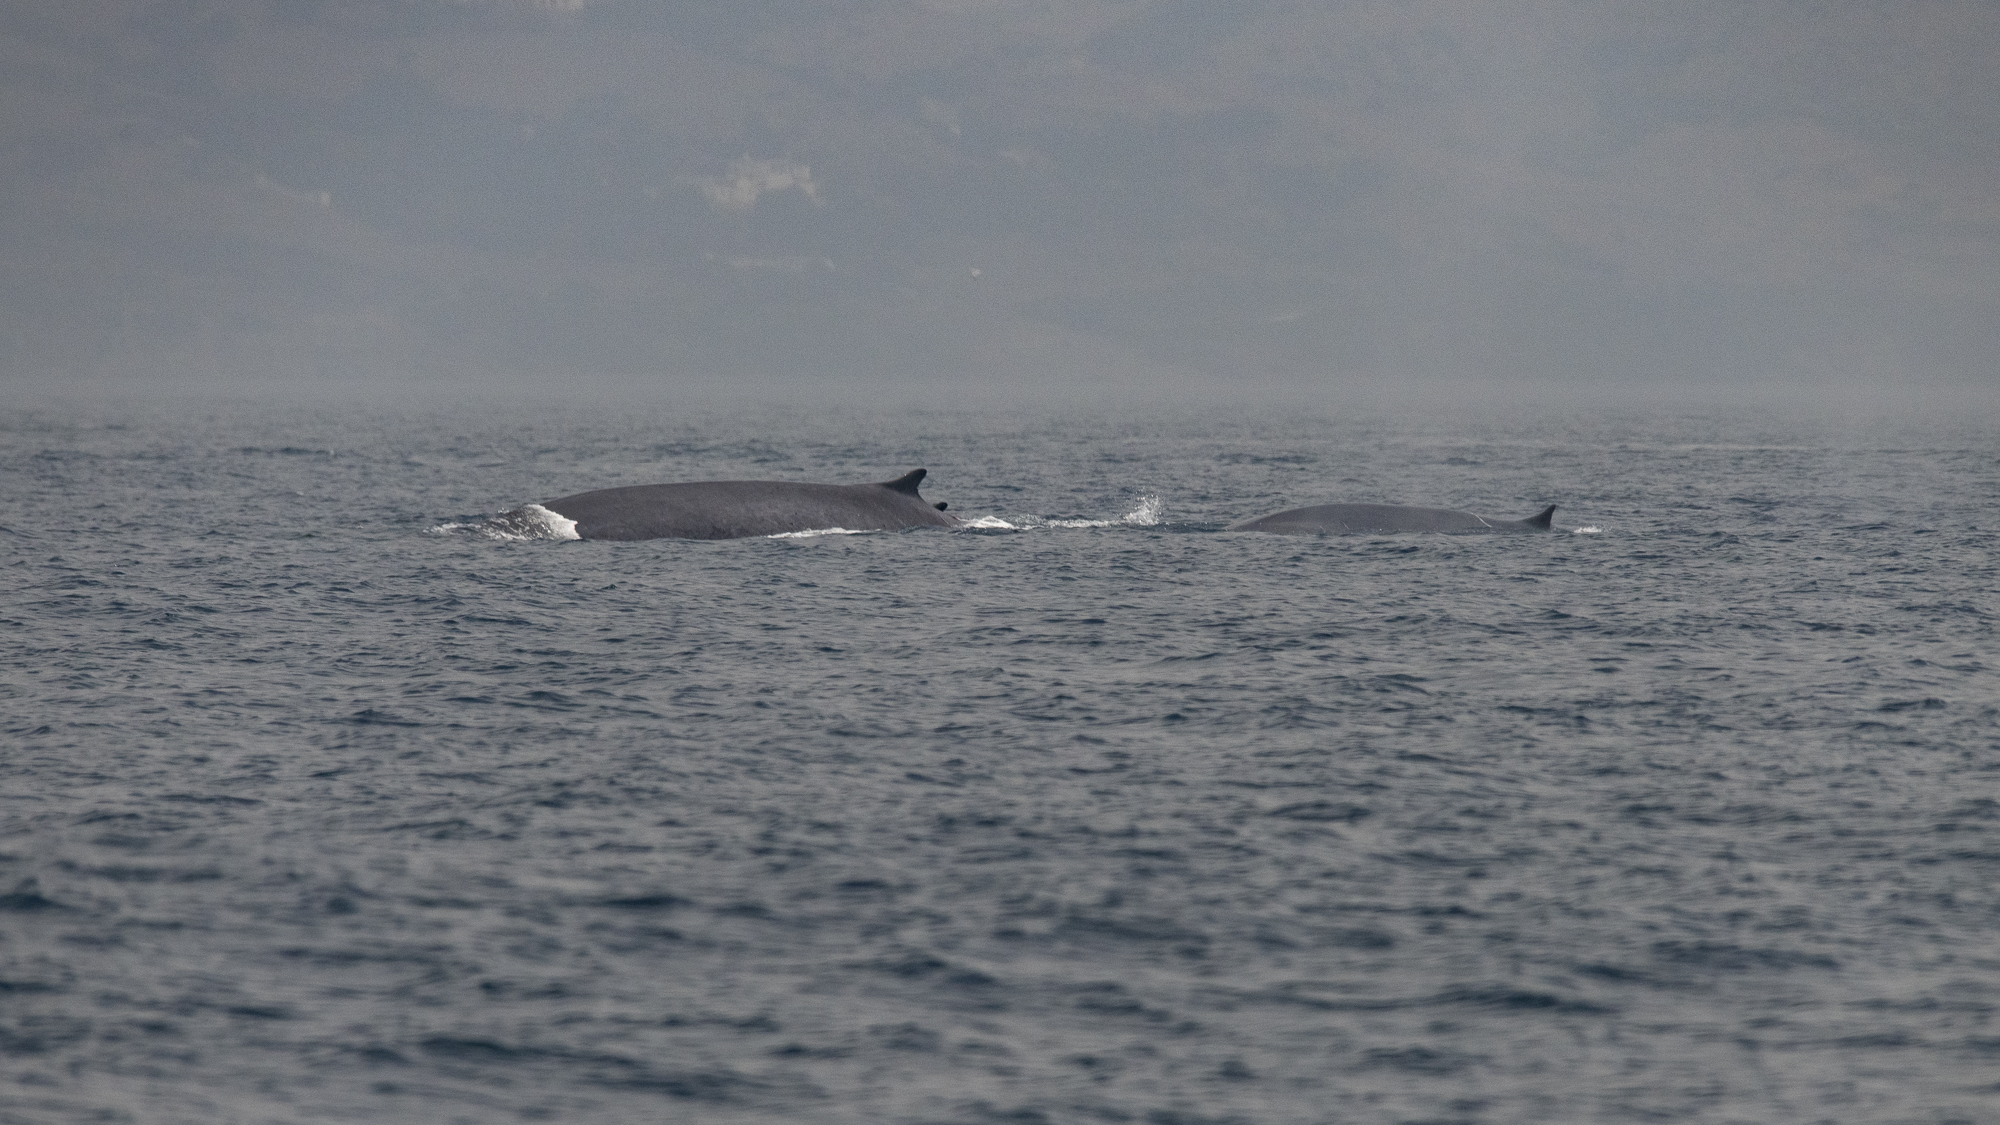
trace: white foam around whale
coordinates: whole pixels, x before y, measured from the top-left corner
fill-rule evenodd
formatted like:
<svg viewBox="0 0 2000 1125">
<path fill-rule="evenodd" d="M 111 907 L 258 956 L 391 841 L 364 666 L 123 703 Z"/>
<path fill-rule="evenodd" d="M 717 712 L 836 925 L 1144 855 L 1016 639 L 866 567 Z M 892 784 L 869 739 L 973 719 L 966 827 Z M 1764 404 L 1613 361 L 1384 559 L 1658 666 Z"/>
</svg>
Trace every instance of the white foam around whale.
<svg viewBox="0 0 2000 1125">
<path fill-rule="evenodd" d="M 1044 526 L 1071 528 L 1086 528 L 1120 526 L 1148 527 L 1158 525 L 1162 520 L 1164 505 L 1160 497 L 1154 495 L 1142 496 L 1137 505 L 1123 516 L 1112 520 L 1046 520 Z"/>
<path fill-rule="evenodd" d="M 838 527 L 812 529 L 790 532 L 774 533 L 764 538 L 781 539 L 809 538 L 838 535 L 856 535 L 872 533 L 870 529 L 849 529 Z"/>
<path fill-rule="evenodd" d="M 469 531 L 486 538 L 503 541 L 564 541 L 580 539 L 576 522 L 538 504 L 530 503 L 520 508 L 497 515 L 486 521 L 476 524 L 448 523 L 428 529 L 435 534 Z"/>
<path fill-rule="evenodd" d="M 1132 510 L 1115 519 L 1048 519 L 1034 516 L 1020 517 L 1021 522 L 1013 522 L 994 516 L 983 516 L 964 519 L 961 526 L 968 529 L 993 530 L 1031 530 L 1039 528 L 1094 528 L 1128 526 L 1135 527 L 1157 526 L 1162 520 L 1164 505 L 1159 496 L 1148 495 L 1142 497 Z"/>
</svg>

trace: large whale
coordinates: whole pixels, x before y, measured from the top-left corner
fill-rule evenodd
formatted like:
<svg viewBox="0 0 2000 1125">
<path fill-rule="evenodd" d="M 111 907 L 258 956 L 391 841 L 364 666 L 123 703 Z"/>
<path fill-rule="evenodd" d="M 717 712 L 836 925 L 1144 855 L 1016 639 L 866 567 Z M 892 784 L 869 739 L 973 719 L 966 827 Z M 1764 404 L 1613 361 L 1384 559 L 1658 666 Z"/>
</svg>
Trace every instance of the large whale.
<svg viewBox="0 0 2000 1125">
<path fill-rule="evenodd" d="M 730 539 L 834 528 L 856 531 L 958 525 L 957 518 L 945 514 L 946 503 L 929 504 L 919 495 L 919 485 L 928 473 L 920 467 L 893 481 L 846 485 L 777 481 L 706 481 L 618 487 L 591 491 L 542 502 L 538 507 L 574 524 L 573 533 L 581 539 L 640 540 L 664 538 Z"/>
<path fill-rule="evenodd" d="M 1404 532 L 1476 533 L 1550 531 L 1556 506 L 1551 505 L 1537 515 L 1523 520 L 1496 520 L 1457 510 L 1380 504 L 1329 504 L 1288 510 L 1230 525 L 1226 530 L 1301 535 Z"/>
</svg>

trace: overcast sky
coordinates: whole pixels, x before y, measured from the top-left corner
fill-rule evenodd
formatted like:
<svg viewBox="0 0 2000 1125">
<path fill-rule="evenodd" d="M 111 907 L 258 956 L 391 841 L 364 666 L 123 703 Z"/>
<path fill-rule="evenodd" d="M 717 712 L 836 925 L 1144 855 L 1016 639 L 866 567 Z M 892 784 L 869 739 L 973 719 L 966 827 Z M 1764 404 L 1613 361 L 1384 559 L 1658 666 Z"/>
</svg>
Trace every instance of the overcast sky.
<svg viewBox="0 0 2000 1125">
<path fill-rule="evenodd" d="M 656 4 L 645 0 L 0 0 L 0 375 L 19 385 L 109 377 L 175 382 L 242 379 L 539 380 L 577 376 L 825 383 L 876 377 L 922 385 L 1159 380 L 1352 386 L 1432 382 L 1994 384 L 2000 358 L 2000 3 L 1257 2 L 1250 0 L 833 0 Z"/>
</svg>

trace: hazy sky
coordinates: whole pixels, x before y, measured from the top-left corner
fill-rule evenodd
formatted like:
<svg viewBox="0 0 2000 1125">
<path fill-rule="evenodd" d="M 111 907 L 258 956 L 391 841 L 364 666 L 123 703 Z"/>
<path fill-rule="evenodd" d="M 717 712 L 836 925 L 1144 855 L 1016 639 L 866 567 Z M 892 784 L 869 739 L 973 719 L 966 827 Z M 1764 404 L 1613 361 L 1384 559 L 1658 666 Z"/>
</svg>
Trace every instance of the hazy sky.
<svg viewBox="0 0 2000 1125">
<path fill-rule="evenodd" d="M 831 382 L 869 377 L 927 385 L 1151 379 L 1342 385 L 1540 379 L 1580 383 L 1995 383 L 2000 365 L 2000 3 L 1251 2 L 1247 0 L 829 0 L 654 3 L 643 0 L 0 0 L 0 376 L 19 385 L 112 376 L 156 380 L 345 378 L 543 380 L 583 375 Z"/>
</svg>

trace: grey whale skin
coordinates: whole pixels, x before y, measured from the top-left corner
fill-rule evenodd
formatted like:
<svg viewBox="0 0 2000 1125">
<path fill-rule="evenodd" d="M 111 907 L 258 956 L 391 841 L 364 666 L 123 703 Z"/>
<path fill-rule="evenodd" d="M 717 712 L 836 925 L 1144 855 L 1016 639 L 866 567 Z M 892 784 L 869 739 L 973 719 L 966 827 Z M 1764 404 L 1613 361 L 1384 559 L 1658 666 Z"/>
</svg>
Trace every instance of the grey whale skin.
<svg viewBox="0 0 2000 1125">
<path fill-rule="evenodd" d="M 540 506 L 576 523 L 576 533 L 583 539 L 619 540 L 744 538 L 836 527 L 853 531 L 902 529 L 925 526 L 956 526 L 960 521 L 922 499 L 917 488 L 928 472 L 921 467 L 893 481 L 846 485 L 777 481 L 707 481 L 618 487 L 591 491 L 543 502 Z"/>
<path fill-rule="evenodd" d="M 1403 532 L 1477 533 L 1550 531 L 1556 506 L 1552 504 L 1537 515 L 1523 520 L 1490 520 L 1468 512 L 1444 509 L 1380 504 L 1329 504 L 1288 510 L 1230 525 L 1226 530 L 1302 535 Z"/>
</svg>

